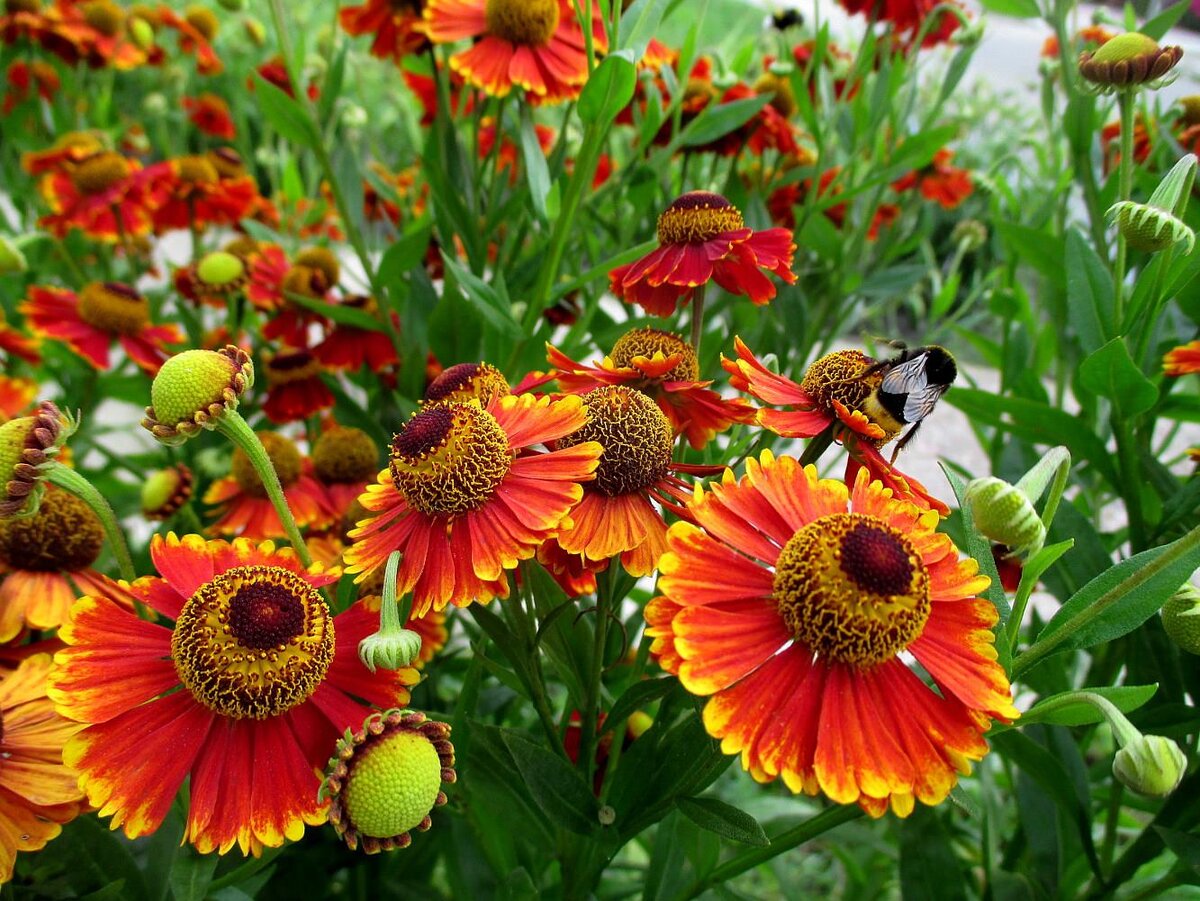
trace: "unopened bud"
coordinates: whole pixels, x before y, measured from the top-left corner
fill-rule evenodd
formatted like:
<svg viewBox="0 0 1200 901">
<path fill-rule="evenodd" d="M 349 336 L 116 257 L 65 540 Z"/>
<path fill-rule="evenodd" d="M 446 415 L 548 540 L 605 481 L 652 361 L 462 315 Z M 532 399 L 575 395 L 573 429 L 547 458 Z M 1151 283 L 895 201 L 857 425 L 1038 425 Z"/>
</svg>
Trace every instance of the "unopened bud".
<svg viewBox="0 0 1200 901">
<path fill-rule="evenodd" d="M 1186 583 L 1170 597 L 1164 605 L 1161 612 L 1164 629 L 1173 642 L 1188 653 L 1200 655 L 1200 591 L 1190 583 Z"/>
<path fill-rule="evenodd" d="M 1164 797 L 1174 791 L 1182 779 L 1187 767 L 1187 760 L 1177 743 L 1165 736 L 1140 734 L 1118 751 L 1114 758 L 1113 769 L 1114 776 L 1126 786 L 1137 793 L 1153 797 Z"/>
<path fill-rule="evenodd" d="M 418 633 L 405 629 L 385 633 L 382 629 L 360 641 L 358 648 L 359 657 L 364 666 L 373 673 L 379 668 L 392 671 L 412 665 L 418 659 L 422 644 L 422 638 Z"/>
</svg>

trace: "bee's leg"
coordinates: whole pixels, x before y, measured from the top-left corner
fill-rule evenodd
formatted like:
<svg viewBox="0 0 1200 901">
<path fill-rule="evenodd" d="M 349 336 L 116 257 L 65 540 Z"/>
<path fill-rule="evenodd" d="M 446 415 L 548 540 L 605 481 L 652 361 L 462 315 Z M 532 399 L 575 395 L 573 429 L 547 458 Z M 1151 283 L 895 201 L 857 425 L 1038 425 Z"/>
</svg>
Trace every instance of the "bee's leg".
<svg viewBox="0 0 1200 901">
<path fill-rule="evenodd" d="M 898 441 L 894 448 L 889 463 L 894 464 L 899 452 L 914 438 L 924 421 L 922 419 L 913 424 L 911 428 Z"/>
</svg>

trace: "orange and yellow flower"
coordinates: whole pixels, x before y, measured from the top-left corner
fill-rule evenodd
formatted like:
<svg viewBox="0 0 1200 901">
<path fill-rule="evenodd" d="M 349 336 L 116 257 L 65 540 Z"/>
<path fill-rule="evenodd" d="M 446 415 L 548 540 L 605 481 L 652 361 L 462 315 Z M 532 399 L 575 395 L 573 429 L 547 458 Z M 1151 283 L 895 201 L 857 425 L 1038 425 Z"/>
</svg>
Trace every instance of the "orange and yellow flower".
<svg viewBox="0 0 1200 901">
<path fill-rule="evenodd" d="M 696 190 L 678 197 L 659 217 L 657 231 L 660 246 L 637 262 L 616 268 L 609 273 L 611 291 L 626 302 L 638 304 L 655 316 L 670 316 L 681 299 L 686 304 L 697 287 L 713 281 L 732 294 L 748 296 L 755 304 L 767 304 L 776 294 L 776 287 L 763 271 L 771 272 L 791 285 L 797 278 L 790 268 L 796 247 L 787 228 L 774 228 L 756 232 L 746 227 L 740 211 L 721 195 Z"/>
<path fill-rule="evenodd" d="M 230 177 L 223 176 L 211 155 L 189 155 L 176 158 L 161 164 L 163 173 L 158 204 L 152 211 L 153 229 L 159 234 L 172 229 L 194 228 L 202 230 L 210 226 L 233 226 L 248 215 L 261 198 L 253 177 L 243 171 Z"/>
<path fill-rule="evenodd" d="M 428 38 L 435 43 L 451 43 L 466 40 L 475 41 L 471 47 L 450 57 L 450 67 L 470 84 L 495 97 L 507 96 L 514 88 L 524 89 L 530 102 L 553 103 L 577 97 L 589 75 L 585 35 L 571 0 L 428 0 L 424 13 Z M 596 53 L 607 51 L 607 38 L 598 3 L 593 7 L 592 42 Z"/>
<path fill-rule="evenodd" d="M 0 374 L 0 425 L 23 414 L 31 407 L 38 392 L 37 382 L 24 378 L 15 378 Z"/>
<path fill-rule="evenodd" d="M 1194 341 L 1172 349 L 1164 356 L 1163 365 L 1165 375 L 1175 377 L 1200 372 L 1200 341 Z"/>
<path fill-rule="evenodd" d="M 389 465 L 360 500 L 369 514 L 350 535 L 356 543 L 346 551 L 347 572 L 358 572 L 361 583 L 396 550 L 404 552 L 397 580 L 397 593 L 413 592 L 413 612 L 419 616 L 452 603 L 461 606 L 509 594 L 505 572 L 534 555 L 540 543 L 570 522 L 568 513 L 584 494 L 581 484 L 592 478 L 601 453 L 601 446 L 589 440 L 547 452 L 537 452 L 533 446 L 565 438 L 587 422 L 587 411 L 577 396 L 557 400 L 495 393 L 488 402 L 450 400 L 431 403 L 413 416 L 392 442 Z"/>
<path fill-rule="evenodd" d="M 366 365 L 374 373 L 380 373 L 399 363 L 399 357 L 394 343 L 386 331 L 368 329 L 337 322 L 323 340 L 313 350 L 314 355 L 325 367 L 356 372 Z M 359 311 L 376 319 L 380 316 L 376 301 L 368 295 L 351 295 L 343 298 L 340 303 L 342 307 Z"/>
<path fill-rule="evenodd" d="M 60 488 L 47 486 L 37 513 L 24 517 L 11 517 L 0 520 L 0 643 L 11 641 L 26 628 L 48 630 L 59 627 L 68 617 L 71 606 L 79 595 L 104 588 L 108 582 L 105 577 L 91 568 L 100 554 L 104 538 L 100 522 L 84 502 Z"/>
<path fill-rule="evenodd" d="M 562 392 L 582 394 L 602 385 L 626 385 L 650 396 L 670 421 L 676 434 L 684 434 L 693 448 L 701 449 L 719 432 L 726 430 L 734 423 L 754 422 L 756 410 L 743 399 L 726 400 L 708 387 L 712 381 L 699 381 L 699 364 L 694 348 L 680 337 L 672 333 L 651 328 L 639 328 L 626 333 L 614 345 L 612 354 L 593 366 L 578 363 L 547 343 L 548 360 L 555 369 L 554 375 Z"/>
<path fill-rule="evenodd" d="M 18 357 L 36 366 L 41 360 L 39 349 L 39 342 L 37 338 L 24 334 L 8 325 L 4 320 L 2 311 L 0 311 L 0 349 L 9 355 Z"/>
<path fill-rule="evenodd" d="M 235 449 L 231 458 L 231 474 L 212 483 L 204 497 L 204 503 L 218 507 L 218 518 L 209 529 L 220 535 L 236 535 L 253 539 L 277 538 L 285 536 L 286 532 L 260 478 L 243 450 Z M 338 517 L 320 483 L 314 478 L 312 461 L 301 453 L 293 442 L 276 432 L 257 432 L 258 436 L 276 472 L 285 497 L 298 527 L 320 529 L 330 526 Z"/>
<path fill-rule="evenodd" d="M 69 290 L 50 286 L 30 286 L 26 300 L 18 306 L 32 328 L 43 336 L 63 341 L 98 369 L 104 371 L 111 367 L 110 346 L 115 339 L 131 359 L 148 372 L 155 373 L 170 353 L 167 346 L 181 342 L 185 336 L 178 325 L 150 325 L 148 301 L 128 285 L 114 282 L 95 282 L 84 286 L 78 295 Z"/>
<path fill-rule="evenodd" d="M 0 885 L 12 880 L 16 853 L 40 850 L 61 832 L 61 826 L 74 818 L 83 808 L 83 794 L 79 789 L 75 773 L 62 763 L 62 749 L 79 725 L 58 715 L 47 695 L 47 678 L 52 666 L 51 655 L 38 652 L 26 658 L 11 672 L 0 678 L 0 721 L 4 725 L 0 737 L 0 794 Z"/>
<path fill-rule="evenodd" d="M 148 234 L 152 225 L 152 212 L 162 201 L 164 169 L 158 165 L 144 170 L 139 162 L 112 151 L 100 151 L 66 168 L 55 169 L 44 175 L 38 187 L 53 212 L 39 219 L 39 224 L 61 238 L 75 227 L 94 239 L 114 242 Z"/>
<path fill-rule="evenodd" d="M 970 171 L 951 165 L 950 161 L 954 155 L 953 151 L 943 148 L 936 152 L 932 161 L 929 165 L 919 170 L 913 170 L 892 183 L 892 189 L 897 192 L 903 192 L 916 187 L 924 198 L 936 202 L 945 209 L 953 209 L 960 205 L 973 191 Z"/>
<path fill-rule="evenodd" d="M 384 708 L 408 703 L 408 688 L 419 678 L 413 669 L 369 673 L 357 658 L 357 644 L 378 626 L 377 617 L 359 603 L 334 617 L 319 590 L 338 578 L 318 565 L 305 569 L 290 550 L 277 551 L 272 543 L 208 541 L 191 534 L 180 540 L 173 534 L 153 538 L 149 555 L 159 575 L 138 579 L 129 589 L 152 611 L 174 622 L 173 628 L 139 619 L 100 594 L 80 599 L 60 635 L 69 646 L 57 654 L 49 692 L 61 714 L 86 725 L 66 746 L 63 760 L 78 771 L 89 802 L 131 838 L 151 833 L 162 823 L 184 781 L 189 781 L 185 838 L 202 853 L 238 848 L 252 855 L 301 837 L 305 826 L 323 823 L 327 808 L 317 800 L 318 771 L 338 736 L 361 723 L 375 705 Z"/>
<path fill-rule="evenodd" d="M 653 654 L 694 694 L 710 697 L 702 714 L 706 730 L 760 782 L 781 778 L 792 792 L 822 793 L 838 803 L 857 803 L 874 817 L 888 810 L 907 817 L 917 800 L 930 806 L 944 800 L 959 778 L 989 750 L 983 736 L 992 720 L 1011 721 L 1019 715 L 994 647 L 995 608 L 979 595 L 989 584 L 973 559 L 961 560 L 950 538 L 936 531 L 939 515 L 894 498 L 891 492 L 862 472 L 852 485 L 817 478 L 816 468 L 765 452 L 738 481 L 731 472 L 688 505 L 697 524 L 677 523 L 670 531 L 656 598 L 645 609 Z M 929 677 L 929 683 L 904 661 L 910 655 Z"/>
</svg>

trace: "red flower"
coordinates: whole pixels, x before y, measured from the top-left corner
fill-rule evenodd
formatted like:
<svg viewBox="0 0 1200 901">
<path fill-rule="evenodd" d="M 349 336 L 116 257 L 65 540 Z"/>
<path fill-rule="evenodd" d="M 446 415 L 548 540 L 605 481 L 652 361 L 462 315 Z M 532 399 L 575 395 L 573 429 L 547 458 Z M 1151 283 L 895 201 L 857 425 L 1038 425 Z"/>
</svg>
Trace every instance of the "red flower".
<svg viewBox="0 0 1200 901">
<path fill-rule="evenodd" d="M 53 213 L 40 218 L 38 223 L 61 238 L 72 228 L 78 228 L 91 237 L 114 243 L 122 236 L 129 238 L 146 235 L 151 230 L 153 210 L 163 201 L 163 180 L 168 170 L 160 164 L 144 170 L 138 162 L 111 151 L 100 151 L 65 170 L 50 171 L 38 185 Z"/>
<path fill-rule="evenodd" d="M 910 172 L 893 183 L 891 188 L 899 193 L 917 187 L 924 198 L 937 202 L 945 209 L 953 209 L 962 203 L 972 193 L 973 188 L 969 171 L 952 166 L 950 162 L 954 155 L 953 151 L 944 148 L 936 152 L 931 163 L 922 169 Z"/>
<path fill-rule="evenodd" d="M 788 229 L 775 228 L 757 232 L 745 227 L 740 211 L 721 195 L 700 191 L 684 194 L 672 203 L 658 219 L 659 248 L 634 263 L 612 270 L 609 274 L 611 290 L 627 302 L 639 304 L 653 315 L 670 316 L 680 301 L 687 303 L 694 289 L 712 280 L 730 293 L 748 296 L 755 304 L 766 304 L 776 295 L 775 285 L 762 272 L 770 271 L 790 284 L 797 280 L 790 267 L 796 246 Z"/>
<path fill-rule="evenodd" d="M 386 331 L 372 330 L 336 323 L 326 337 L 312 352 L 325 367 L 356 372 L 366 365 L 372 372 L 379 373 L 397 364 L 399 359 L 394 343 Z M 377 306 L 373 298 L 363 295 L 353 295 L 342 299 L 341 306 L 357 310 L 374 317 L 378 316 Z"/>
<path fill-rule="evenodd" d="M 188 97 L 183 98 L 183 105 L 189 116 L 189 120 L 203 132 L 212 136 L 226 140 L 232 140 L 237 133 L 227 103 L 220 96 L 210 93 L 204 93 L 194 98 Z"/>
<path fill-rule="evenodd" d="M 192 155 L 170 160 L 162 164 L 167 174 L 162 179 L 162 202 L 152 213 L 155 232 L 160 234 L 171 229 L 197 228 L 202 230 L 210 226 L 233 226 L 249 214 L 259 196 L 256 183 L 250 175 L 245 174 L 224 178 L 209 155 Z"/>
<path fill-rule="evenodd" d="M 211 35 L 200 30 L 190 14 L 184 17 L 177 16 L 167 5 L 160 5 L 155 12 L 160 25 L 176 30 L 179 34 L 179 47 L 184 53 L 194 55 L 197 61 L 197 72 L 202 75 L 218 75 L 224 70 L 223 64 L 217 56 L 210 42 Z M 215 16 L 211 26 L 206 26 L 206 30 L 215 32 Z"/>
<path fill-rule="evenodd" d="M 850 14 L 861 14 L 871 19 L 889 22 L 897 33 L 907 41 L 915 40 L 929 16 L 936 14 L 940 17 L 930 28 L 922 45 L 927 47 L 947 40 L 961 25 L 956 15 L 938 8 L 940 0 L 839 0 Z"/>
<path fill-rule="evenodd" d="M 111 368 L 110 345 L 115 338 L 131 359 L 148 372 L 155 373 L 170 353 L 166 345 L 181 343 L 185 336 L 177 325 L 150 325 L 148 301 L 126 284 L 108 282 L 87 284 L 78 295 L 69 290 L 48 286 L 30 286 L 27 299 L 18 307 L 28 320 L 31 328 L 45 336 L 62 340 L 99 370 L 105 371 Z"/>
<path fill-rule="evenodd" d="M 341 7 L 338 16 L 341 26 L 350 35 L 355 36 L 374 34 L 370 49 L 371 55 L 399 63 L 404 56 L 421 52 L 428 45 L 423 18 L 423 0 L 368 0 L 363 5 Z"/>
<path fill-rule="evenodd" d="M 318 359 L 305 349 L 278 353 L 268 359 L 264 366 L 267 378 L 268 392 L 263 410 L 272 422 L 281 423 L 303 420 L 334 405 L 334 395 L 321 378 L 322 367 Z"/>
<path fill-rule="evenodd" d="M 290 550 L 277 551 L 272 543 L 209 541 L 190 535 L 181 540 L 173 534 L 152 539 L 150 557 L 161 576 L 140 578 L 130 589 L 141 602 L 175 626 L 141 620 L 100 593 L 80 599 L 59 635 L 70 646 L 57 654 L 49 692 L 61 714 L 86 726 L 67 744 L 63 759 L 78 772 L 89 801 L 134 839 L 160 827 L 185 782 L 188 796 L 185 836 L 201 853 L 226 852 L 236 845 L 248 855 L 300 838 L 305 826 L 324 822 L 327 808 L 317 799 L 318 775 L 338 737 L 348 728 L 358 728 L 374 706 L 385 708 L 408 703 L 408 687 L 419 679 L 414 669 L 370 673 L 358 660 L 357 644 L 377 628 L 379 618 L 359 603 L 334 618 L 318 589 L 337 581 L 337 571 L 303 567 Z"/>
</svg>

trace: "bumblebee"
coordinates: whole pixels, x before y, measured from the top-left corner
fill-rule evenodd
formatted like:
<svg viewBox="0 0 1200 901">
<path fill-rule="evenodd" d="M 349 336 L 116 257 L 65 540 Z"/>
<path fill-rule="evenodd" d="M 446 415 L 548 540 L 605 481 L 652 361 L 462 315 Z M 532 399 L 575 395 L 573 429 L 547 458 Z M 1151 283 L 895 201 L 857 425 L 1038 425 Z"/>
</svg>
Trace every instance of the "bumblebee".
<svg viewBox="0 0 1200 901">
<path fill-rule="evenodd" d="M 892 436 L 899 434 L 907 426 L 911 426 L 896 445 L 891 458 L 893 462 L 901 449 L 915 436 L 921 424 L 957 377 L 957 365 L 951 353 L 943 347 L 936 345 L 908 348 L 904 344 L 893 343 L 900 351 L 898 356 L 871 366 L 860 378 L 879 376 L 878 383 L 861 404 L 862 413 Z"/>
<path fill-rule="evenodd" d="M 797 27 L 802 25 L 804 21 L 802 14 L 798 11 L 794 9 L 786 9 L 786 10 L 774 12 L 772 16 L 772 23 L 775 28 L 780 31 L 785 31 L 792 27 Z"/>
</svg>

